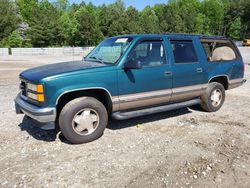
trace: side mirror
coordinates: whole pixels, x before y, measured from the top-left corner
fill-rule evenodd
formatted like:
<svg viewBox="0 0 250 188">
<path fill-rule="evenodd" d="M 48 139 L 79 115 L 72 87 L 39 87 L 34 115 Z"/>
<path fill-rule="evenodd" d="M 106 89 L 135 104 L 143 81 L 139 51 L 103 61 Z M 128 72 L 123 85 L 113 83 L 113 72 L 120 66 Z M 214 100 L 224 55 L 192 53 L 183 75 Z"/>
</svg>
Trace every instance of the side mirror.
<svg viewBox="0 0 250 188">
<path fill-rule="evenodd" d="M 140 61 L 128 60 L 130 61 L 126 61 L 124 65 L 124 69 L 141 69 L 142 67 L 141 62 Z"/>
</svg>

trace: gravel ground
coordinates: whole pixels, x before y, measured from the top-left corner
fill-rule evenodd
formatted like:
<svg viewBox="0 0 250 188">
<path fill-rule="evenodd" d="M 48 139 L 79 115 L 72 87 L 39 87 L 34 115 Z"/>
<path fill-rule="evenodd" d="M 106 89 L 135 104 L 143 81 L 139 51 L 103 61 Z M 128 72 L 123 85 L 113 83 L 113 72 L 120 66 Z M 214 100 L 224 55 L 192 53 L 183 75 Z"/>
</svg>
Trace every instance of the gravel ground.
<svg viewBox="0 0 250 188">
<path fill-rule="evenodd" d="M 57 131 L 47 131 L 39 129 L 42 125 L 21 115 L 16 115 L 14 111 L 13 100 L 18 92 L 18 74 L 24 69 L 46 63 L 77 59 L 82 57 L 52 57 L 48 56 L 18 57 L 7 57 L 0 57 L 0 130 L 0 187 L 134 187 L 236 187 L 250 187 L 250 81 L 241 87 L 227 92 L 226 101 L 221 110 L 215 113 L 206 113 L 194 108 L 187 108 L 124 121 L 111 121 L 103 136 L 96 141 L 87 144 L 77 145 L 69 145 Z M 246 65 L 246 79 L 250 80 L 250 66 Z"/>
</svg>

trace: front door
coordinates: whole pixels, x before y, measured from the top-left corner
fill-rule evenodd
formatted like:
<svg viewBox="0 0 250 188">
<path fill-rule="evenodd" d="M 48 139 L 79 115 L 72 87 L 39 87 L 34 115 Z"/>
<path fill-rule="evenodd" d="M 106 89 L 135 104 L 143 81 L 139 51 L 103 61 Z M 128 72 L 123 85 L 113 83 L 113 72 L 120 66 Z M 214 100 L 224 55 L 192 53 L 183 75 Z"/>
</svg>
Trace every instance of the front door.
<svg viewBox="0 0 250 188">
<path fill-rule="evenodd" d="M 162 39 L 149 39 L 145 40 L 141 40 L 132 50 L 129 54 L 126 61 L 139 61 L 143 67 L 140 69 L 120 69 L 118 72 L 118 80 L 119 94 L 120 110 L 134 109 L 153 105 L 157 105 L 169 102 L 171 97 L 172 91 L 172 73 L 171 75 L 169 64 L 167 60 L 164 42 Z"/>
</svg>

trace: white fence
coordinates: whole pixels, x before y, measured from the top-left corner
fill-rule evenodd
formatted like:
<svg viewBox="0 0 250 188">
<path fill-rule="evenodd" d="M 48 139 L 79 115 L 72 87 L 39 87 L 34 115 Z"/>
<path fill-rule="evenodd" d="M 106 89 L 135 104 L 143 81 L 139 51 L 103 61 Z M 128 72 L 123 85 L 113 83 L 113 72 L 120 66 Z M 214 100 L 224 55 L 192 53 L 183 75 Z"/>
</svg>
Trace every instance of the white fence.
<svg viewBox="0 0 250 188">
<path fill-rule="evenodd" d="M 12 54 L 13 55 L 79 55 L 84 56 L 88 54 L 94 47 L 64 47 L 60 48 L 11 48 Z M 243 59 L 245 63 L 250 63 L 250 47 L 238 47 L 242 55 Z M 0 55 L 8 55 L 8 48 L 0 48 Z"/>
<path fill-rule="evenodd" d="M 61 48 L 11 48 L 12 55 L 85 55 L 90 52 L 93 48 L 94 47 L 63 47 Z"/>
<path fill-rule="evenodd" d="M 0 55 L 8 55 L 8 48 L 0 48 Z"/>
</svg>

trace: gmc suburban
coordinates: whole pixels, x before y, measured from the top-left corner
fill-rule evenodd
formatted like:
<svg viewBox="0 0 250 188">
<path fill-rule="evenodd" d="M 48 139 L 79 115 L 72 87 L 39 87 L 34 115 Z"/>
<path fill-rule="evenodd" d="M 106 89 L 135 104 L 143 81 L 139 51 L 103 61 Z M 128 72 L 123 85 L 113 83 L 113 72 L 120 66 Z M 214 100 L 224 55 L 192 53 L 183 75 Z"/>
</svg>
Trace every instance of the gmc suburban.
<svg viewBox="0 0 250 188">
<path fill-rule="evenodd" d="M 15 99 L 16 113 L 19 114 L 23 113 L 36 120 L 44 123 L 57 122 L 62 133 L 69 142 L 76 144 L 89 142 L 101 137 L 108 123 L 109 117 L 120 120 L 196 105 L 200 105 L 203 110 L 209 112 L 214 112 L 220 109 L 225 99 L 225 91 L 240 86 L 244 83 L 244 66 L 240 52 L 231 40 L 220 36 L 189 35 L 183 34 L 139 34 L 107 38 L 103 41 L 81 61 L 74 61 L 47 65 L 27 70 L 20 74 L 20 92 Z"/>
</svg>

